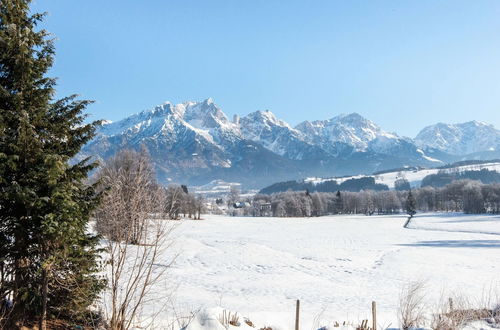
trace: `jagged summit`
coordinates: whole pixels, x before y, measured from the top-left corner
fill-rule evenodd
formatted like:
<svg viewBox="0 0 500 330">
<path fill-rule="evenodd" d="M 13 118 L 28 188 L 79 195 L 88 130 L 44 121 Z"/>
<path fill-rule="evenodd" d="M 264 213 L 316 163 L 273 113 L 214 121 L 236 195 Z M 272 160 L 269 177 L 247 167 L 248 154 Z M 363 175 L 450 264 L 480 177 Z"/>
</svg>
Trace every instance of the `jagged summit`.
<svg viewBox="0 0 500 330">
<path fill-rule="evenodd" d="M 439 123 L 426 127 L 419 132 L 415 139 L 416 144 L 423 148 L 432 148 L 455 155 L 461 155 L 474 153 L 484 151 L 488 151 L 499 150 L 500 142 L 500 131 L 494 128 L 493 125 L 478 121 L 470 121 L 465 123 L 451 124 Z"/>
<path fill-rule="evenodd" d="M 313 156 L 313 154 L 323 151 L 305 141 L 305 138 L 301 132 L 293 128 L 287 123 L 279 119 L 270 111 L 265 111 L 255 111 L 240 119 L 239 123 L 242 134 L 245 138 L 259 143 L 269 150 L 291 159 L 298 160 Z"/>
<path fill-rule="evenodd" d="M 305 135 L 307 140 L 311 143 L 319 145 L 326 149 L 330 146 L 340 143 L 353 147 L 357 151 L 366 151 L 369 147 L 370 142 L 380 137 L 384 137 L 385 140 L 391 140 L 391 142 L 395 142 L 400 139 L 397 135 L 382 130 L 378 125 L 356 113 L 342 114 L 327 120 L 305 121 L 296 126 L 296 129 L 300 131 Z"/>
<path fill-rule="evenodd" d="M 285 127 L 293 130 L 289 124 L 284 121 L 277 118 L 271 111 L 267 110 L 263 111 L 259 110 L 251 113 L 240 119 L 244 119 L 245 123 L 253 122 L 254 123 L 258 123 L 262 125 L 272 126 L 276 126 Z"/>
<path fill-rule="evenodd" d="M 251 186 L 262 186 L 273 182 L 307 176 L 325 176 L 364 173 L 405 166 L 434 166 L 454 160 L 456 155 L 478 150 L 491 150 L 498 147 L 500 134 L 493 126 L 477 121 L 454 125 L 440 123 L 426 128 L 418 135 L 415 141 L 384 130 L 376 124 L 357 113 L 341 114 L 326 120 L 304 121 L 294 128 L 268 110 L 252 112 L 242 117 L 235 115 L 231 121 L 211 97 L 199 102 L 192 101 L 175 104 L 167 102 L 115 122 L 105 122 L 99 129 L 95 138 L 84 147 L 80 157 L 96 155 L 104 160 L 123 148 L 138 148 L 142 144 L 148 148 L 161 178 L 186 183 L 205 183 L 215 179 L 241 182 Z"/>
</svg>

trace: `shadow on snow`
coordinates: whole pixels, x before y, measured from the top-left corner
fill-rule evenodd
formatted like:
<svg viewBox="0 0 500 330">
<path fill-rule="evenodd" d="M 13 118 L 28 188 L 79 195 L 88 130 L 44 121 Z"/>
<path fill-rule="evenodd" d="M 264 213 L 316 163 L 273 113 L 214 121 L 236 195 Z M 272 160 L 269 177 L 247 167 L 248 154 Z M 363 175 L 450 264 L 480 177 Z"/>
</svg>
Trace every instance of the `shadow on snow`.
<svg viewBox="0 0 500 330">
<path fill-rule="evenodd" d="M 437 240 L 435 241 L 421 241 L 413 243 L 405 244 L 399 244 L 399 246 L 420 247 L 434 247 L 457 248 L 500 248 L 500 240 Z"/>
</svg>

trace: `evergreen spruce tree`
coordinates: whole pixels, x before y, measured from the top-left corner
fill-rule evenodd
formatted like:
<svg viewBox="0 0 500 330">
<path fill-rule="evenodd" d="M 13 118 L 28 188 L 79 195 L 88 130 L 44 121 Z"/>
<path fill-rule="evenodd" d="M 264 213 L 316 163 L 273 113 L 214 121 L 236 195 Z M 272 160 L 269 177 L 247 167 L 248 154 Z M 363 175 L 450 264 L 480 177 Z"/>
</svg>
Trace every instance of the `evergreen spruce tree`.
<svg viewBox="0 0 500 330">
<path fill-rule="evenodd" d="M 411 189 L 410 188 L 405 204 L 405 209 L 407 214 L 411 217 L 416 214 L 416 201 L 412 193 Z"/>
<path fill-rule="evenodd" d="M 335 213 L 338 214 L 342 213 L 343 209 L 343 205 L 342 196 L 340 190 L 338 190 L 336 194 L 335 203 Z"/>
<path fill-rule="evenodd" d="M 409 189 L 407 197 L 405 203 L 405 210 L 406 212 L 409 216 L 407 220 L 404 225 L 404 228 L 407 228 L 410 223 L 412 218 L 416 213 L 416 201 L 412 193 L 411 189 Z"/>
<path fill-rule="evenodd" d="M 40 328 L 45 328 L 45 318 L 74 319 L 83 316 L 103 287 L 103 283 L 95 274 L 98 269 L 98 259 L 97 238 L 86 233 L 89 217 L 97 203 L 94 187 L 84 184 L 88 172 L 94 165 L 85 160 L 70 165 L 70 161 L 93 135 L 97 123 L 85 124 L 83 111 L 90 102 L 76 100 L 75 95 L 54 102 L 55 79 L 48 77 L 47 73 L 53 63 L 54 47 L 49 33 L 36 27 L 42 19 L 44 14 L 31 14 L 29 8 L 30 0 L 1 0 L 0 5 L 0 252 L 0 304 L 8 316 L 7 324 L 0 325 L 13 329 L 39 320 Z"/>
</svg>

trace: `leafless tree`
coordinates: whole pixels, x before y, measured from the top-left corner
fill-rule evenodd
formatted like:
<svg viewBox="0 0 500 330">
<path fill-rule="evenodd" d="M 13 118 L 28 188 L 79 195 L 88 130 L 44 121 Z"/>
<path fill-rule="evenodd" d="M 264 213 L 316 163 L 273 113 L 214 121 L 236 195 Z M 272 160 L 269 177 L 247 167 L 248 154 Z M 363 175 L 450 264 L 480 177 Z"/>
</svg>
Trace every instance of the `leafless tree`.
<svg viewBox="0 0 500 330">
<path fill-rule="evenodd" d="M 240 197 L 240 191 L 239 187 L 235 185 L 231 185 L 229 194 L 228 199 L 228 204 L 229 206 L 239 201 Z"/>
<path fill-rule="evenodd" d="M 164 204 L 164 211 L 170 219 L 178 219 L 185 206 L 185 193 L 181 187 L 174 185 L 170 185 L 166 190 Z"/>
<path fill-rule="evenodd" d="M 173 261 L 175 257 L 163 264 L 158 264 L 161 252 L 171 245 L 170 234 L 173 227 L 168 220 L 164 220 L 165 190 L 157 185 L 147 153 L 124 150 L 111 159 L 99 172 L 98 177 L 103 187 L 103 200 L 95 215 L 97 231 L 105 238 L 107 272 L 109 289 L 104 298 L 105 304 L 105 314 L 111 330 L 124 330 L 137 326 L 139 321 L 138 316 L 143 306 L 153 298 L 151 288 L 163 277 Z"/>
<path fill-rule="evenodd" d="M 196 198 L 195 203 L 195 219 L 199 220 L 201 219 L 201 215 L 205 210 L 205 200 L 202 195 L 198 195 Z"/>
<path fill-rule="evenodd" d="M 115 157 L 111 158 L 99 172 L 97 176 L 101 184 L 103 196 L 101 206 L 95 214 L 97 231 L 102 234 L 114 240 L 121 240 L 125 239 L 127 243 L 137 244 L 141 241 L 145 228 L 146 221 L 151 213 L 156 213 L 160 211 L 162 197 L 161 188 L 157 185 L 153 169 L 147 152 L 143 149 L 140 153 L 132 150 L 124 150 L 118 153 Z"/>
</svg>

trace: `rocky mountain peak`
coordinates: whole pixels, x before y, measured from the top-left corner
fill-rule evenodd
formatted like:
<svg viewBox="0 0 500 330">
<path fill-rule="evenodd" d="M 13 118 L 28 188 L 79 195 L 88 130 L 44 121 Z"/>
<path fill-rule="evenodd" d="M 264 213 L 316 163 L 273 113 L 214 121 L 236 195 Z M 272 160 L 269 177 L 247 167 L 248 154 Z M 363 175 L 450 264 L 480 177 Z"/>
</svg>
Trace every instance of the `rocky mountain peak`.
<svg viewBox="0 0 500 330">
<path fill-rule="evenodd" d="M 357 113 L 342 114 L 327 120 L 305 121 L 294 128 L 284 121 L 279 119 L 270 111 L 255 111 L 241 118 L 236 116 L 230 121 L 213 99 L 209 98 L 200 102 L 186 102 L 178 104 L 167 102 L 112 123 L 103 123 L 95 138 L 84 147 L 79 157 L 96 156 L 104 160 L 123 148 L 139 148 L 142 144 L 147 147 L 162 177 L 182 182 L 202 182 L 220 178 L 244 182 L 267 183 L 281 179 L 295 178 L 299 175 L 320 175 L 351 174 L 404 166 L 438 166 L 442 157 L 447 157 L 449 151 L 458 152 L 451 155 L 462 155 L 472 150 L 491 150 L 500 145 L 500 134 L 493 126 L 475 121 L 453 125 L 441 123 L 425 128 L 414 141 L 385 131 L 376 124 Z M 428 149 L 423 146 L 438 147 L 434 149 Z M 446 151 L 440 154 L 435 149 Z"/>
<path fill-rule="evenodd" d="M 451 124 L 439 123 L 426 127 L 419 132 L 415 139 L 415 143 L 422 148 L 433 148 L 454 155 L 462 155 L 485 151 L 497 150 L 500 145 L 500 131 L 496 129 L 491 125 L 478 121 L 470 121 L 465 123 Z"/>
</svg>

